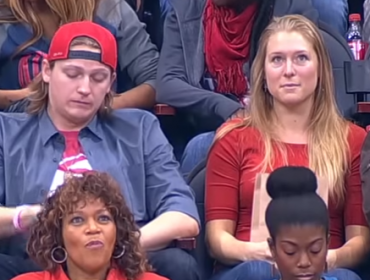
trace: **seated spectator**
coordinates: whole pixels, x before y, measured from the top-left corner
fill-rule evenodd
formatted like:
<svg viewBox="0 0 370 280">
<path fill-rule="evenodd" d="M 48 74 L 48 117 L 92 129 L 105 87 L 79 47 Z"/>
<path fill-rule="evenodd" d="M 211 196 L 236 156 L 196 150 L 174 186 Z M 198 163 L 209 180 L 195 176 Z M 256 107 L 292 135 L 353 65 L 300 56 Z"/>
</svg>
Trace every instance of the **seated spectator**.
<svg viewBox="0 0 370 280">
<path fill-rule="evenodd" d="M 35 80 L 31 87 L 30 104 L 27 113 L 10 114 L 6 113 L 0 114 L 0 219 L 0 250 L 8 255 L 0 255 L 0 278 L 8 280 L 20 273 L 31 272 L 35 267 L 24 268 L 30 263 L 23 260 L 25 255 L 25 241 L 19 233 L 30 226 L 39 207 L 26 205 L 36 205 L 42 202 L 48 194 L 53 193 L 69 176 L 91 170 L 107 172 L 117 181 L 139 228 L 141 233 L 140 244 L 148 253 L 149 262 L 158 274 L 174 280 L 191 279 L 199 279 L 195 261 L 189 253 L 170 245 L 177 239 L 192 237 L 199 233 L 199 218 L 191 189 L 187 186 L 178 170 L 178 164 L 174 158 L 172 148 L 161 131 L 158 120 L 151 113 L 136 109 L 124 109 L 111 112 L 110 103 L 112 96 L 110 89 L 115 77 L 117 58 L 117 45 L 114 36 L 106 29 L 92 22 L 86 21 L 70 23 L 62 26 L 56 33 L 52 40 L 47 58 L 43 60 L 41 79 Z"/>
<path fill-rule="evenodd" d="M 37 221 L 33 227 L 28 245 L 28 253 L 43 270 L 42 272 L 34 272 L 21 275 L 14 279 L 19 280 L 33 280 L 94 279 L 119 280 L 131 279 L 154 280 L 162 280 L 166 279 L 149 272 L 149 266 L 140 245 L 140 231 L 135 224 L 134 219 L 124 200 L 119 187 L 115 181 L 107 174 L 95 172 L 71 177 L 48 198 L 41 211 L 37 216 Z"/>
<path fill-rule="evenodd" d="M 28 101 L 14 104 L 12 102 L 26 98 L 29 94 L 28 84 L 41 72 L 42 60 L 48 52 L 51 39 L 60 25 L 70 22 L 85 20 L 92 20 L 110 30 L 115 37 L 118 44 L 119 71 L 125 71 L 136 87 L 114 98 L 113 108 L 151 108 L 155 103 L 155 82 L 158 59 L 158 53 L 156 48 L 151 42 L 143 24 L 139 20 L 135 12 L 125 1 L 117 0 L 108 0 L 104 1 L 90 0 L 29 1 L 17 0 L 12 1 L 4 0 L 0 7 L 0 41 L 1 45 L 0 58 L 2 62 L 0 68 L 0 107 L 9 111 L 24 111 Z M 9 109 L 8 104 L 13 104 Z"/>
<path fill-rule="evenodd" d="M 329 277 L 322 276 L 325 270 L 330 236 L 329 235 L 329 213 L 324 201 L 316 192 L 318 188 L 317 180 L 314 173 L 308 169 L 301 167 L 282 167 L 272 172 L 268 179 L 266 187 L 268 192 L 272 199 L 267 208 L 265 215 L 266 222 L 270 235 L 268 242 L 272 256 L 281 274 L 277 279 L 337 280 L 337 277 Z M 346 279 L 351 279 L 349 275 Z"/>
<path fill-rule="evenodd" d="M 212 255 L 221 263 L 225 265 L 222 272 L 218 272 L 213 279 L 222 280 L 230 278 L 239 279 L 239 275 L 248 275 L 253 279 L 271 279 L 270 253 L 267 242 L 258 243 L 251 241 L 253 206 L 256 180 L 260 174 L 268 173 L 284 165 L 305 166 L 313 170 L 317 176 L 326 180 L 324 188 L 328 193 L 328 206 L 330 214 L 330 240 L 328 257 L 328 276 L 336 276 L 338 280 L 359 279 L 357 275 L 348 270 L 345 274 L 337 268 L 353 268 L 362 262 L 369 249 L 370 240 L 368 227 L 362 208 L 362 195 L 359 169 L 361 148 L 367 132 L 344 119 L 340 114 L 336 106 L 331 63 L 321 35 L 317 27 L 305 17 L 296 14 L 274 19 L 264 32 L 252 70 L 251 81 L 252 85 L 250 110 L 246 117 L 228 122 L 218 131 L 208 159 L 206 178 L 206 234 Z"/>
<path fill-rule="evenodd" d="M 343 36 L 346 34 L 348 25 L 348 19 L 349 11 L 348 0 L 312 0 L 312 4 L 317 10 L 319 14 L 319 19 L 323 22 L 330 26 L 337 31 Z"/>
<path fill-rule="evenodd" d="M 244 114 L 244 106 L 248 105 L 249 81 L 249 68 L 255 57 L 260 36 L 274 14 L 282 15 L 287 14 L 306 14 L 314 18 L 317 14 L 309 1 L 277 0 L 246 1 L 242 0 L 175 0 L 171 2 L 172 8 L 167 17 L 164 28 L 164 39 L 158 69 L 158 80 L 157 101 L 180 109 L 187 114 L 198 131 L 210 131 L 197 136 L 189 142 L 184 152 L 181 166 L 182 172 L 185 176 L 200 162 L 205 158 L 214 137 L 214 132 L 221 124 L 227 120 Z"/>
</svg>

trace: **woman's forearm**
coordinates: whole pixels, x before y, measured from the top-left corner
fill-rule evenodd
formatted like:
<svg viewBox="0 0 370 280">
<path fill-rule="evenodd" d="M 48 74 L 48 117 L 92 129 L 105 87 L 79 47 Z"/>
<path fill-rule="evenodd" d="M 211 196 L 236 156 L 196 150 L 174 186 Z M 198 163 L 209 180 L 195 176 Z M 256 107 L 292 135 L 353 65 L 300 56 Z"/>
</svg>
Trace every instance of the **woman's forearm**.
<svg viewBox="0 0 370 280">
<path fill-rule="evenodd" d="M 113 100 L 112 108 L 115 109 L 131 108 L 152 109 L 155 104 L 155 92 L 154 88 L 147 84 L 142 84 L 126 92 L 116 95 Z"/>
<path fill-rule="evenodd" d="M 17 231 L 14 226 L 13 221 L 14 217 L 18 212 L 16 208 L 0 207 L 0 239 L 15 235 Z M 41 205 L 34 205 L 26 208 L 20 212 L 19 219 L 19 223 L 22 227 L 26 229 L 30 227 L 36 221 L 36 217 L 37 213 L 41 210 Z"/>
<path fill-rule="evenodd" d="M 28 96 L 29 94 L 30 93 L 28 88 L 23 88 L 25 89 L 13 90 L 0 90 L 0 108 L 3 109 L 10 105 L 11 103 L 22 99 Z"/>
<path fill-rule="evenodd" d="M 16 213 L 16 208 L 14 208 L 0 207 L 0 239 L 14 235 L 16 232 L 16 231 L 13 225 L 13 218 Z"/>
<path fill-rule="evenodd" d="M 269 249 L 267 242 L 250 242 L 240 241 L 230 234 L 226 232 L 222 232 L 215 241 L 215 238 L 210 238 L 213 240 L 208 240 L 210 245 L 210 250 L 212 257 L 227 265 L 234 265 L 246 261 L 255 260 L 259 260 L 272 261 L 271 255 Z"/>
<path fill-rule="evenodd" d="M 336 256 L 335 267 L 340 268 L 353 268 L 363 261 L 365 256 L 369 253 L 369 242 L 366 237 L 360 236 L 356 236 L 348 241 L 341 247 L 335 250 Z"/>
</svg>

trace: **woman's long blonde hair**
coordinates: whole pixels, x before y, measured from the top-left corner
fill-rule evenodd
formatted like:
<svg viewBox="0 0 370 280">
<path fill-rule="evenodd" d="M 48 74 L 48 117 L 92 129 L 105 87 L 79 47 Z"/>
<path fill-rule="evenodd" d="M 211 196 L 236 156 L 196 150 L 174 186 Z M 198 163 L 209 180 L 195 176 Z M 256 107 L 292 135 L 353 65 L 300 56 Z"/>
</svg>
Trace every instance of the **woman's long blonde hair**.
<svg viewBox="0 0 370 280">
<path fill-rule="evenodd" d="M 25 0 L 4 0 L 0 7 L 1 10 L 9 10 L 8 14 L 2 13 L 4 14 L 0 19 L 0 23 L 25 23 L 31 26 L 33 33 L 33 37 L 15 52 L 18 53 L 41 39 L 44 33 L 44 29 L 40 18 L 35 11 L 29 1 Z M 100 0 L 44 0 L 61 25 L 72 22 L 87 20 L 92 21 L 97 7 Z"/>
<path fill-rule="evenodd" d="M 301 34 L 307 41 L 311 43 L 319 61 L 318 72 L 318 83 L 316 88 L 308 133 L 308 150 L 309 166 L 318 176 L 327 178 L 329 185 L 329 194 L 340 202 L 345 196 L 345 179 L 349 166 L 349 150 L 348 139 L 349 122 L 342 117 L 336 105 L 334 83 L 330 58 L 319 30 L 312 22 L 300 15 L 289 15 L 278 18 L 274 18 L 261 36 L 258 52 L 254 61 L 251 72 L 251 102 L 248 117 L 239 123 L 232 123 L 221 128 L 216 135 L 215 142 L 234 129 L 244 127 L 254 127 L 261 133 L 264 144 L 264 157 L 262 163 L 256 169 L 261 168 L 263 172 L 272 167 L 275 157 L 274 146 L 288 165 L 286 151 L 280 143 L 273 133 L 273 100 L 271 95 L 264 87 L 265 72 L 264 67 L 267 45 L 270 37 L 278 32 L 295 32 Z"/>
</svg>

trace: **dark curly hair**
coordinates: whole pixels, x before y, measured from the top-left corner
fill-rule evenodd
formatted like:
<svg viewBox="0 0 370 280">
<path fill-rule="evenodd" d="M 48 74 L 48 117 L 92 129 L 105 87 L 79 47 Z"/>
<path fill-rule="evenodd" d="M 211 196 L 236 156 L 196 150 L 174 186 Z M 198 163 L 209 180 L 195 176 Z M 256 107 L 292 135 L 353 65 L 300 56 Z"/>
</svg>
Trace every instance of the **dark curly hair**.
<svg viewBox="0 0 370 280">
<path fill-rule="evenodd" d="M 117 230 L 116 247 L 121 248 L 125 245 L 125 253 L 121 258 L 117 259 L 112 258 L 112 262 L 116 264 L 117 268 L 123 272 L 128 279 L 133 280 L 146 271 L 151 270 L 144 253 L 140 246 L 140 232 L 135 223 L 133 216 L 128 208 L 118 185 L 107 173 L 89 172 L 78 176 L 74 176 L 66 180 L 64 184 L 57 188 L 53 195 L 49 196 L 43 206 L 43 210 L 38 214 L 36 223 L 31 230 L 31 235 L 27 247 L 28 255 L 43 269 L 49 271 L 56 271 L 57 265 L 51 260 L 51 251 L 56 247 L 63 246 L 62 229 L 62 220 L 67 214 L 76 209 L 77 205 L 81 202 L 86 202 L 91 199 L 100 199 L 105 205 L 113 217 L 116 225 Z"/>
</svg>

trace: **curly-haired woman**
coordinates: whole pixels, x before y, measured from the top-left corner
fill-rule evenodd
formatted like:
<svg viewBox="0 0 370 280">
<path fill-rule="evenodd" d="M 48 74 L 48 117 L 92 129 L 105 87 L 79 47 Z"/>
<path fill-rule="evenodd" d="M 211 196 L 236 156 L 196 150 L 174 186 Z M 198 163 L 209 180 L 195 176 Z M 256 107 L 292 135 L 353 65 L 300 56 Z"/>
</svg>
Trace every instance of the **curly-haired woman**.
<svg viewBox="0 0 370 280">
<path fill-rule="evenodd" d="M 44 271 L 24 274 L 13 279 L 20 280 L 68 280 L 95 279 L 118 280 L 162 280 L 167 279 L 149 272 L 149 266 L 139 244 L 140 231 L 135 224 L 133 217 L 128 208 L 117 184 L 110 176 L 104 173 L 90 172 L 76 177 L 71 177 L 47 199 L 43 209 L 38 215 L 38 220 L 32 230 L 28 245 L 28 253 Z"/>
</svg>

